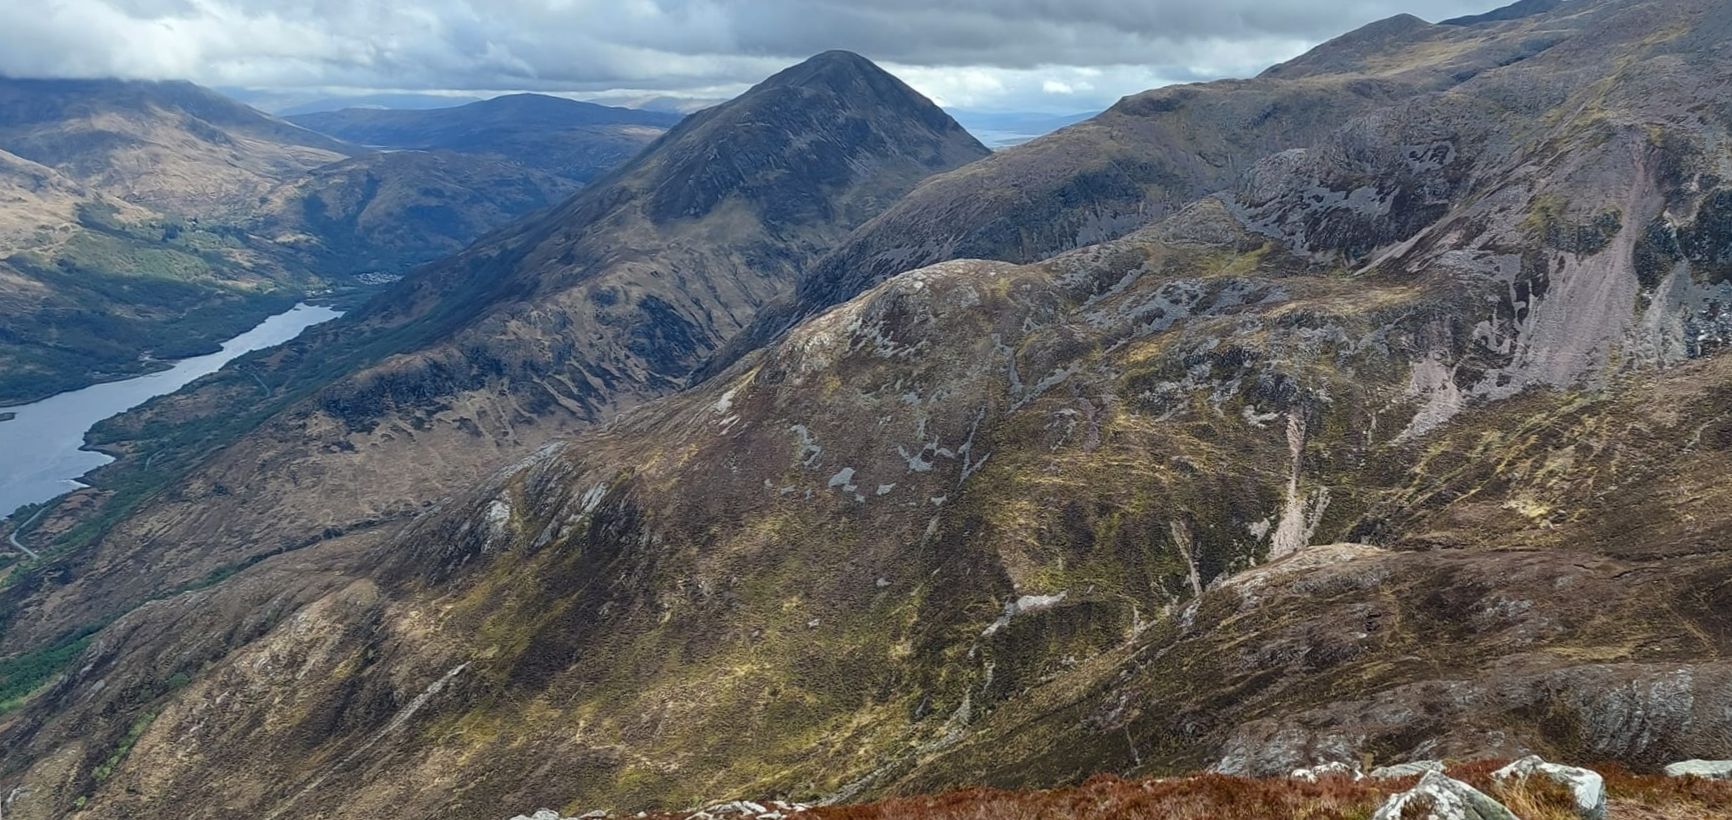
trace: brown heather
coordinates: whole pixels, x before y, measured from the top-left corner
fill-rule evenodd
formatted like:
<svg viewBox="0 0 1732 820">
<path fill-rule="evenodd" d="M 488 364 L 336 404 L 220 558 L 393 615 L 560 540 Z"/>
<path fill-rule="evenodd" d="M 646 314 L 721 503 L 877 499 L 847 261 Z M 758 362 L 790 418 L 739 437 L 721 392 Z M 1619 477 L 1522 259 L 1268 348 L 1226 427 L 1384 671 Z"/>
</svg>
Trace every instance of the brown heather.
<svg viewBox="0 0 1732 820">
<path fill-rule="evenodd" d="M 1012 790 L 972 787 L 937 794 L 893 798 L 866 804 L 817 807 L 796 816 L 822 820 L 1057 820 L 1061 818 L 1129 820 L 1367 820 L 1389 796 L 1413 787 L 1418 777 L 1378 780 L 1328 776 L 1313 782 L 1288 778 L 1249 778 L 1215 774 L 1135 780 L 1102 773 L 1076 786 L 1043 790 Z M 1610 818 L 1644 820 L 1716 820 L 1732 815 L 1732 783 L 1634 773 L 1618 765 L 1594 766 L 1607 780 Z M 1523 820 L 1575 820 L 1577 816 L 1567 788 L 1541 777 L 1498 784 L 1490 775 L 1509 760 L 1482 759 L 1449 766 L 1447 774 L 1493 796 Z M 690 812 L 653 816 L 658 820 L 683 820 Z M 1406 815 L 1421 816 L 1417 806 L 1410 806 Z"/>
</svg>

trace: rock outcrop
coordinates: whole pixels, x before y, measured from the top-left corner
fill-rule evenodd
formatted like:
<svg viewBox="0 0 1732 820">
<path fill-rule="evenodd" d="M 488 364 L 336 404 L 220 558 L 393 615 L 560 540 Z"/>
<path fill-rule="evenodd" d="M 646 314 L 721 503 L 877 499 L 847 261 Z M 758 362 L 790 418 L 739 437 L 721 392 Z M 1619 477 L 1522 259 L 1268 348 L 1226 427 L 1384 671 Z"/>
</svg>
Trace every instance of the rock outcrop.
<svg viewBox="0 0 1732 820">
<path fill-rule="evenodd" d="M 1664 767 L 1664 771 L 1668 776 L 1679 777 L 1699 777 L 1708 779 L 1723 780 L 1732 779 L 1732 760 L 1709 760 L 1693 759 L 1669 764 Z"/>
<path fill-rule="evenodd" d="M 1467 784 L 1431 770 L 1410 790 L 1393 796 L 1372 815 L 1372 820 L 1520 820 L 1505 807 L 1487 795 Z"/>
<path fill-rule="evenodd" d="M 1516 780 L 1532 777 L 1546 778 L 1569 789 L 1576 802 L 1578 813 L 1585 820 L 1604 820 L 1607 814 L 1607 800 L 1603 776 L 1589 769 L 1549 763 L 1537 756 L 1530 755 L 1519 759 L 1494 772 L 1492 776 L 1495 780 Z"/>
</svg>

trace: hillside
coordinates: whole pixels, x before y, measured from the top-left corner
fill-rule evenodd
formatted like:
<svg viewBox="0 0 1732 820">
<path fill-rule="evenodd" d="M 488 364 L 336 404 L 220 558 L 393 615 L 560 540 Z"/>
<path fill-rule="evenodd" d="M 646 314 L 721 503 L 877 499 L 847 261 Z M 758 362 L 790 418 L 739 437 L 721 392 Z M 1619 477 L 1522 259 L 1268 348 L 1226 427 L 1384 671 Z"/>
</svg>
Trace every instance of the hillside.
<svg viewBox="0 0 1732 820">
<path fill-rule="evenodd" d="M 860 229 L 803 274 L 792 296 L 771 308 L 700 372 L 700 378 L 714 374 L 745 352 L 769 343 L 793 324 L 852 297 L 889 276 L 947 259 L 980 258 L 1030 263 L 1067 250 L 1119 237 L 1206 195 L 1229 187 L 1261 158 L 1286 150 L 1312 147 L 1353 116 L 1451 88 L 1487 70 L 1520 61 L 1552 44 L 1563 32 L 1546 31 L 1557 18 L 1519 29 L 1433 26 L 1407 15 L 1392 21 L 1408 35 L 1388 40 L 1389 20 L 1326 42 L 1286 66 L 1275 66 L 1254 79 L 1172 85 L 1127 97 L 1097 116 L 931 180 Z M 1301 71 L 1298 66 L 1336 63 L 1328 70 Z"/>
<path fill-rule="evenodd" d="M 577 184 L 509 160 L 444 151 L 404 150 L 376 153 L 319 167 L 274 189 L 245 224 L 248 230 L 291 252 L 297 262 L 330 277 L 372 273 L 399 275 L 414 267 L 459 252 L 480 236 L 532 213 L 559 204 L 577 190 Z"/>
<path fill-rule="evenodd" d="M 799 269 L 925 176 L 984 155 L 986 151 L 930 102 L 858 55 L 823 54 L 770 78 L 731 102 L 688 119 L 631 163 L 552 210 L 514 226 L 393 286 L 366 306 L 238 372 L 207 381 L 202 390 L 157 402 L 98 431 L 98 441 L 118 453 L 154 454 L 107 470 L 99 484 L 140 493 L 180 468 L 197 470 L 135 511 L 125 507 L 142 499 L 124 494 L 112 509 L 132 513 L 91 554 L 73 555 L 80 590 L 38 598 L 21 586 L 0 592 L 8 606 L 41 607 L 28 630 L 43 639 L 100 611 L 120 613 L 156 592 L 306 541 L 309 533 L 369 530 L 412 514 L 436 497 L 571 432 L 678 388 L 688 370 L 750 320 L 755 309 L 789 290 Z M 236 434 L 241 440 L 212 455 L 208 436 Z M 156 566 L 147 580 L 122 567 L 140 559 Z M 171 541 L 179 557 L 150 556 Z"/>
</svg>

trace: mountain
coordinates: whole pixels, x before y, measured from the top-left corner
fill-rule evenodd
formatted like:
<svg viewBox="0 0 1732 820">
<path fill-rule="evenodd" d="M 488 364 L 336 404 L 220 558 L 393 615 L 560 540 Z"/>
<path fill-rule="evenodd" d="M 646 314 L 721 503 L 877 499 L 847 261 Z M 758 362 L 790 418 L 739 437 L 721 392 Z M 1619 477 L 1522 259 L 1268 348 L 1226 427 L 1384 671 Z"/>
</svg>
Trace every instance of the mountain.
<svg viewBox="0 0 1732 820">
<path fill-rule="evenodd" d="M 629 159 L 661 133 L 681 120 L 681 115 L 605 106 L 538 94 L 513 94 L 450 108 L 416 109 L 351 108 L 289 116 L 290 120 L 309 129 L 355 143 L 382 148 L 440 149 L 465 153 L 508 157 L 541 171 L 578 182 L 589 182 Z"/>
<path fill-rule="evenodd" d="M 430 109 L 445 108 L 483 101 L 479 97 L 405 93 L 382 93 L 340 97 L 294 98 L 263 96 L 257 101 L 247 100 L 256 106 L 271 111 L 280 117 L 286 117 L 356 108 L 399 109 Z"/>
<path fill-rule="evenodd" d="M 284 178 L 357 153 L 357 148 L 271 117 L 191 83 L 105 80 L 49 80 L 0 78 L 0 149 L 52 168 L 113 196 L 178 217 L 214 217 L 243 209 Z"/>
<path fill-rule="evenodd" d="M 713 375 L 745 352 L 763 346 L 798 321 L 848 299 L 889 276 L 947 259 L 980 258 L 1025 262 L 1124 235 L 1201 197 L 1229 186 L 1258 160 L 1282 151 L 1312 146 L 1339 127 L 1345 118 L 1458 85 L 1486 70 L 1518 62 L 1546 47 L 1554 35 L 1512 36 L 1506 31 L 1434 27 L 1407 15 L 1347 34 L 1252 79 L 1173 85 L 1129 96 L 1097 116 L 931 180 L 858 231 L 803 274 L 793 296 L 767 310 L 699 375 Z M 1390 27 L 1423 26 L 1428 51 L 1403 51 L 1409 41 L 1379 39 Z"/>
<path fill-rule="evenodd" d="M 355 150 L 185 83 L 0 79 L 0 218 L 0 320 L 0 403 L 31 399 L 103 379 L 147 371 L 157 359 L 205 353 L 266 315 L 294 303 L 293 293 L 315 287 L 316 275 L 284 265 L 269 247 L 250 244 L 224 224 L 250 207 L 283 179 L 344 157 Z"/>
<path fill-rule="evenodd" d="M 400 150 L 372 154 L 323 166 L 273 189 L 246 225 L 247 229 L 294 253 L 302 263 L 326 275 L 379 273 L 400 274 L 418 265 L 457 253 L 480 236 L 524 216 L 560 204 L 579 187 L 571 181 L 505 159 L 443 151 Z"/>
<path fill-rule="evenodd" d="M 772 114 L 833 135 L 838 101 L 897 100 L 894 84 L 842 54 L 818 58 L 676 128 L 641 158 L 560 208 L 401 285 L 367 311 L 258 365 L 278 385 L 298 360 L 347 369 L 340 344 L 393 345 L 369 367 L 311 389 L 80 551 L 67 549 L 0 589 L 7 682 L 23 702 L 0 722 L 0 787 L 24 786 L 13 815 L 426 817 L 491 816 L 539 805 L 632 812 L 737 796 L 846 800 L 972 785 L 1037 788 L 1082 781 L 1096 772 L 1279 774 L 1316 763 L 1514 756 L 1656 768 L 1675 759 L 1719 757 L 1732 730 L 1727 398 L 1732 382 L 1724 306 L 1732 297 L 1727 19 L 1720 0 L 1577 0 L 1547 12 L 1459 27 L 1396 17 L 1334 40 L 1257 78 L 1155 93 L 1100 119 L 928 179 L 852 231 L 830 226 L 783 274 L 827 272 L 830 299 L 699 384 L 676 391 L 677 372 L 728 335 L 678 344 L 719 307 L 667 299 L 674 259 L 726 259 L 752 237 L 854 197 L 789 197 L 835 142 L 776 153 Z M 1023 182 L 1024 205 L 980 180 L 978 211 L 955 204 L 956 243 L 930 246 L 914 234 L 902 262 L 979 246 L 1047 256 L 1029 261 L 951 258 L 900 272 L 889 255 L 849 279 L 833 260 L 979 173 L 1011 183 L 1006 167 L 1055 174 Z M 440 471 L 465 418 L 486 447 L 515 438 L 517 461 L 468 486 Z M 672 306 L 593 324 L 556 314 L 589 281 Z M 1171 169 L 1104 195 L 1095 157 L 1074 158 L 1078 130 L 1118 157 L 1167 157 Z M 234 375 L 127 420 L 140 453 L 170 414 L 220 413 Z M 398 483 L 400 526 L 355 526 L 352 498 Z M 1140 201 L 1153 218 L 1096 242 L 1076 229 L 1090 209 L 1126 220 Z M 626 409 L 605 426 L 548 431 L 555 407 Z M 896 122 L 945 146 L 942 115 L 886 102 Z M 1295 125 L 1248 128 L 1242 113 L 1277 103 Z M 654 346 L 597 339 L 631 327 L 654 330 Z M 757 165 L 714 164 L 700 136 Z M 261 474 L 317 493 L 260 493 Z M 1187 144 L 1231 166 L 1181 163 Z M 1061 222 L 1045 234 L 1016 216 L 1043 213 Z M 608 391 L 577 388 L 608 363 Z"/>
<path fill-rule="evenodd" d="M 567 174 L 544 173 L 519 161 L 524 156 L 608 169 L 622 162 L 652 135 L 628 130 L 602 140 L 559 145 L 571 129 L 529 107 L 494 111 L 489 126 L 500 132 L 516 127 L 517 144 L 502 140 L 493 147 L 503 155 L 468 155 L 445 151 L 377 152 L 314 133 L 188 83 L 0 79 L 0 283 L 0 404 L 26 401 L 107 379 L 146 372 L 168 359 L 204 353 L 308 293 L 356 287 L 355 274 L 399 275 L 414 266 L 454 253 L 489 231 L 564 200 L 578 185 Z"/>
<path fill-rule="evenodd" d="M 632 162 L 558 206 L 411 275 L 362 308 L 193 391 L 152 405 L 97 432 L 99 443 L 116 453 L 152 453 L 106 470 L 101 485 L 137 494 L 149 484 L 132 469 L 157 478 L 197 464 L 195 473 L 148 500 L 124 493 L 112 507 L 143 504 L 91 551 L 67 558 L 80 566 L 74 586 L 41 598 L 20 584 L 0 592 L 31 599 L 0 606 L 34 610 L 6 640 L 49 638 L 102 612 L 119 613 L 164 590 L 305 542 L 309 533 L 367 532 L 415 513 L 433 498 L 550 441 L 680 387 L 691 368 L 752 318 L 755 308 L 787 292 L 798 270 L 924 177 L 985 155 L 987 151 L 926 99 L 858 55 L 830 52 L 775 75 L 738 98 L 685 120 Z M 159 589 L 120 567 L 150 561 L 165 579 Z M 246 435 L 211 455 L 213 429 Z M 176 557 L 151 556 L 172 541 Z"/>
</svg>

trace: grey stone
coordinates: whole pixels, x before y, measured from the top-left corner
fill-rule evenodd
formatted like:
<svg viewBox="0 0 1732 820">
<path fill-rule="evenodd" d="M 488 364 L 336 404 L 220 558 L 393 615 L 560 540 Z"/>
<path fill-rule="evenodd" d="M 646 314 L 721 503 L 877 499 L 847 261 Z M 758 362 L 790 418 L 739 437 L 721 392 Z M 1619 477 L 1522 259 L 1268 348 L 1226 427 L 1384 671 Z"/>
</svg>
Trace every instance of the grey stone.
<svg viewBox="0 0 1732 820">
<path fill-rule="evenodd" d="M 1576 802 L 1578 814 L 1586 820 L 1604 820 L 1607 813 L 1605 786 L 1602 776 L 1591 770 L 1550 763 L 1534 755 L 1529 755 L 1513 762 L 1493 773 L 1493 779 L 1500 780 L 1523 778 L 1536 775 L 1546 777 L 1569 788 Z"/>
<path fill-rule="evenodd" d="M 1469 785 L 1434 771 L 1425 774 L 1417 785 L 1408 791 L 1393 795 L 1374 813 L 1371 820 L 1417 820 L 1403 812 L 1409 803 L 1423 802 L 1427 807 L 1426 813 L 1418 820 L 1519 820 L 1512 812 L 1492 798 Z"/>
<path fill-rule="evenodd" d="M 1419 760 L 1379 767 L 1372 769 L 1368 776 L 1375 779 L 1396 779 L 1414 776 L 1422 776 L 1428 772 L 1435 772 L 1442 773 L 1445 767 L 1441 761 L 1433 760 Z"/>
<path fill-rule="evenodd" d="M 1311 782 L 1315 782 L 1324 777 L 1338 776 L 1350 778 L 1357 781 L 1365 776 L 1353 765 L 1339 761 L 1320 764 L 1311 767 L 1295 769 L 1291 772 L 1290 777 Z"/>
<path fill-rule="evenodd" d="M 1713 760 L 1691 759 L 1670 764 L 1664 767 L 1665 774 L 1672 777 L 1694 776 L 1709 779 L 1732 779 L 1732 760 Z"/>
</svg>

